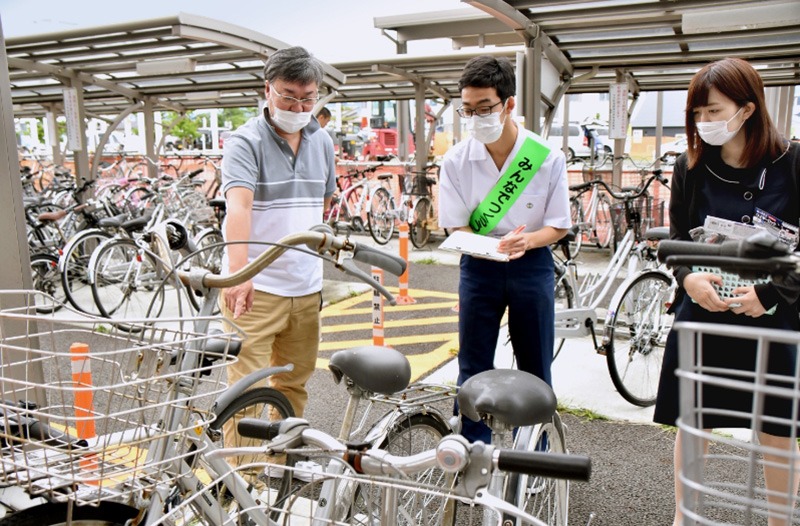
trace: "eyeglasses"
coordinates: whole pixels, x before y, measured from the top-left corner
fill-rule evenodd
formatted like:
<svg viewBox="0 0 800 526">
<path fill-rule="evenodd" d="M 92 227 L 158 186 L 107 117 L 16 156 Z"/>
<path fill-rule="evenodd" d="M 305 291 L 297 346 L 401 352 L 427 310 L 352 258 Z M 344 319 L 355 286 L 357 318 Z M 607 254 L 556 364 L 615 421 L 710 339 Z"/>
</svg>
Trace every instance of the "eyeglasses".
<svg viewBox="0 0 800 526">
<path fill-rule="evenodd" d="M 279 100 L 284 104 L 288 106 L 292 106 L 299 103 L 304 109 L 311 109 L 319 101 L 319 97 L 306 98 L 300 99 L 286 95 L 284 95 L 279 92 L 273 87 L 272 90 L 277 95 Z"/>
<path fill-rule="evenodd" d="M 502 100 L 490 106 L 484 106 L 478 107 L 474 109 L 468 109 L 463 107 L 460 107 L 456 110 L 459 115 L 464 118 L 469 118 L 474 115 L 478 115 L 480 117 L 486 117 L 493 113 L 493 108 L 500 104 L 504 104 Z"/>
</svg>

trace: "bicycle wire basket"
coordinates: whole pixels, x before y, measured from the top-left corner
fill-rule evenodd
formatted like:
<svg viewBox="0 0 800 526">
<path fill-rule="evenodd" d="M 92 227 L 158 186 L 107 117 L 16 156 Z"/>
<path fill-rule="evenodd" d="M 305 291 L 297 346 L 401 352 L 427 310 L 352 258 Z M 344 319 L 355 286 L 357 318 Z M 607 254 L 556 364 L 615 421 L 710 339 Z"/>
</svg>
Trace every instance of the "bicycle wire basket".
<svg viewBox="0 0 800 526">
<path fill-rule="evenodd" d="M 241 337 L 237 330 L 197 335 L 192 329 L 195 318 L 129 320 L 124 330 L 104 320 L 64 308 L 50 315 L 36 314 L 37 304 L 55 300 L 33 291 L 0 291 L 0 439 L 0 485 L 16 485 L 35 495 L 43 495 L 52 501 L 73 501 L 79 504 L 95 504 L 105 500 L 120 500 L 177 478 L 176 461 L 197 452 L 189 447 L 187 434 L 199 435 L 215 416 L 209 409 L 214 396 L 224 390 L 224 367 L 236 359 L 229 351 L 232 340 Z M 181 363 L 196 363 L 193 367 L 181 369 Z M 194 362 L 183 362 L 186 356 L 196 358 Z"/>
<path fill-rule="evenodd" d="M 762 470 L 766 466 L 788 469 L 788 480 L 800 475 L 800 455 L 796 447 L 784 450 L 760 444 L 758 440 L 759 429 L 775 434 L 774 428 L 764 426 L 781 426 L 788 431 L 790 443 L 797 444 L 800 409 L 800 361 L 796 360 L 800 334 L 794 331 L 687 322 L 675 323 L 679 339 L 679 366 L 676 373 L 680 383 L 680 416 L 677 424 L 682 437 L 682 455 L 680 460 L 679 483 L 683 491 L 681 506 L 685 525 L 709 525 L 732 524 L 745 526 L 766 524 L 768 515 L 785 518 L 787 524 L 800 524 L 800 511 L 797 507 L 798 501 L 791 483 L 787 487 L 771 489 L 774 502 L 768 502 Z M 720 346 L 707 337 L 728 337 L 751 342 L 754 348 L 753 357 L 755 367 L 751 370 L 727 366 L 724 354 L 720 360 Z M 709 419 L 717 419 L 721 417 L 735 418 L 745 426 L 735 431 L 712 432 Z M 707 401 L 716 389 L 723 389 L 728 398 L 747 396 L 751 403 L 750 407 Z M 783 409 L 776 412 L 774 404 L 780 404 Z M 765 459 L 765 453 L 773 455 L 771 460 Z"/>
</svg>

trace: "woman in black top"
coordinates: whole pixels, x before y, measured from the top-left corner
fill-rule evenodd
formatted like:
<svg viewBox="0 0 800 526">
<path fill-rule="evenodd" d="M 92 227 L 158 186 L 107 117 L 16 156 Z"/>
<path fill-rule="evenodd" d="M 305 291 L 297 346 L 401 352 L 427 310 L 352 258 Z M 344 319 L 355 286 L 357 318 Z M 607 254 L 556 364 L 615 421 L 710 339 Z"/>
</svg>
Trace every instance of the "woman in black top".
<svg viewBox="0 0 800 526">
<path fill-rule="evenodd" d="M 687 152 L 678 158 L 673 175 L 670 208 L 670 231 L 672 239 L 691 240 L 690 230 L 703 224 L 707 215 L 750 224 L 758 208 L 792 225 L 800 223 L 800 203 L 798 187 L 800 176 L 800 145 L 782 139 L 766 111 L 762 79 L 750 64 L 740 59 L 725 59 L 705 66 L 693 78 L 689 87 L 686 109 Z M 800 328 L 795 303 L 800 295 L 800 288 L 769 283 L 735 289 L 733 298 L 720 299 L 713 285 L 723 282 L 720 276 L 683 267 L 673 269 L 680 288 L 675 300 L 675 321 L 694 321 L 795 330 Z M 678 414 L 677 337 L 673 331 L 667 341 L 654 418 L 657 423 L 675 425 Z M 727 338 L 707 338 L 703 340 L 704 365 L 714 364 L 727 369 L 754 370 L 755 346 L 750 342 Z M 703 407 L 748 411 L 752 404 L 752 394 L 743 391 L 703 388 Z M 792 430 L 787 426 L 765 424 L 758 432 L 760 444 L 797 453 L 797 444 L 789 438 Z M 790 483 L 786 457 L 770 456 L 775 465 L 765 468 L 766 487 L 785 495 Z M 770 352 L 770 370 L 792 375 L 796 348 L 773 346 Z M 792 408 L 788 401 L 767 397 L 765 414 L 792 418 Z M 749 427 L 750 421 L 728 416 L 703 419 L 703 427 Z M 681 445 L 680 434 L 675 445 L 676 504 L 682 499 L 677 476 Z M 787 524 L 783 518 L 769 516 L 769 526 Z M 682 524 L 680 510 L 676 507 L 675 524 Z M 797 494 L 798 478 L 796 469 L 792 487 Z M 780 496 L 772 495 L 769 502 L 782 503 Z"/>
</svg>

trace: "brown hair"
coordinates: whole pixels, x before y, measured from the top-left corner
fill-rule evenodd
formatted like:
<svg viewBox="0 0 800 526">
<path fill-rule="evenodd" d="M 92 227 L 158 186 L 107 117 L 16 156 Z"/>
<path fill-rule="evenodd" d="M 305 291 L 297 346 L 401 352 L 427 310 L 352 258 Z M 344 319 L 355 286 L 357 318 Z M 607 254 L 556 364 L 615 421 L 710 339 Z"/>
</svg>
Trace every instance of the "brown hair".
<svg viewBox="0 0 800 526">
<path fill-rule="evenodd" d="M 707 105 L 710 89 L 714 88 L 741 107 L 751 101 L 755 107 L 754 112 L 745 122 L 743 126 L 746 136 L 746 142 L 741 161 L 745 167 L 755 167 L 763 158 L 776 158 L 782 151 L 784 142 L 766 110 L 763 83 L 759 74 L 748 62 L 737 58 L 727 58 L 706 65 L 694 75 L 689 86 L 686 107 L 687 156 L 689 168 L 693 168 L 703 156 L 709 146 L 702 141 L 697 132 L 694 115 L 694 109 Z"/>
</svg>

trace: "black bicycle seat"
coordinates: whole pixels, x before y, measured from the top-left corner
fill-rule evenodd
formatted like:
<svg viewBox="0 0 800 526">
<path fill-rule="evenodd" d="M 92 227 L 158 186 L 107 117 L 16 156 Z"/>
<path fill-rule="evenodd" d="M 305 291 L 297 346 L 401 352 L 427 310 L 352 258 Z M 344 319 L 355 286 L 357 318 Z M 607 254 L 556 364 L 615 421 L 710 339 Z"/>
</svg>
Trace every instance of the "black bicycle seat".
<svg viewBox="0 0 800 526">
<path fill-rule="evenodd" d="M 495 421 L 514 427 L 535 425 L 549 421 L 556 410 L 557 400 L 552 388 L 544 381 L 530 373 L 512 369 L 495 369 L 476 374 L 463 383 L 459 390 L 457 398 L 460 412 L 465 416 L 476 422 L 481 420 L 481 415 L 491 415 Z"/>
<path fill-rule="evenodd" d="M 411 377 L 411 370 L 409 360 L 401 353 L 388 347 L 370 346 L 363 346 L 336 352 L 331 357 L 329 367 L 337 384 L 345 376 L 349 378 L 358 386 L 368 391 L 386 395 L 390 395 L 407 388 Z"/>
<path fill-rule="evenodd" d="M 650 240 L 662 240 L 669 239 L 669 227 L 659 226 L 661 227 L 654 227 L 648 228 L 645 232 L 643 238 Z"/>
</svg>

